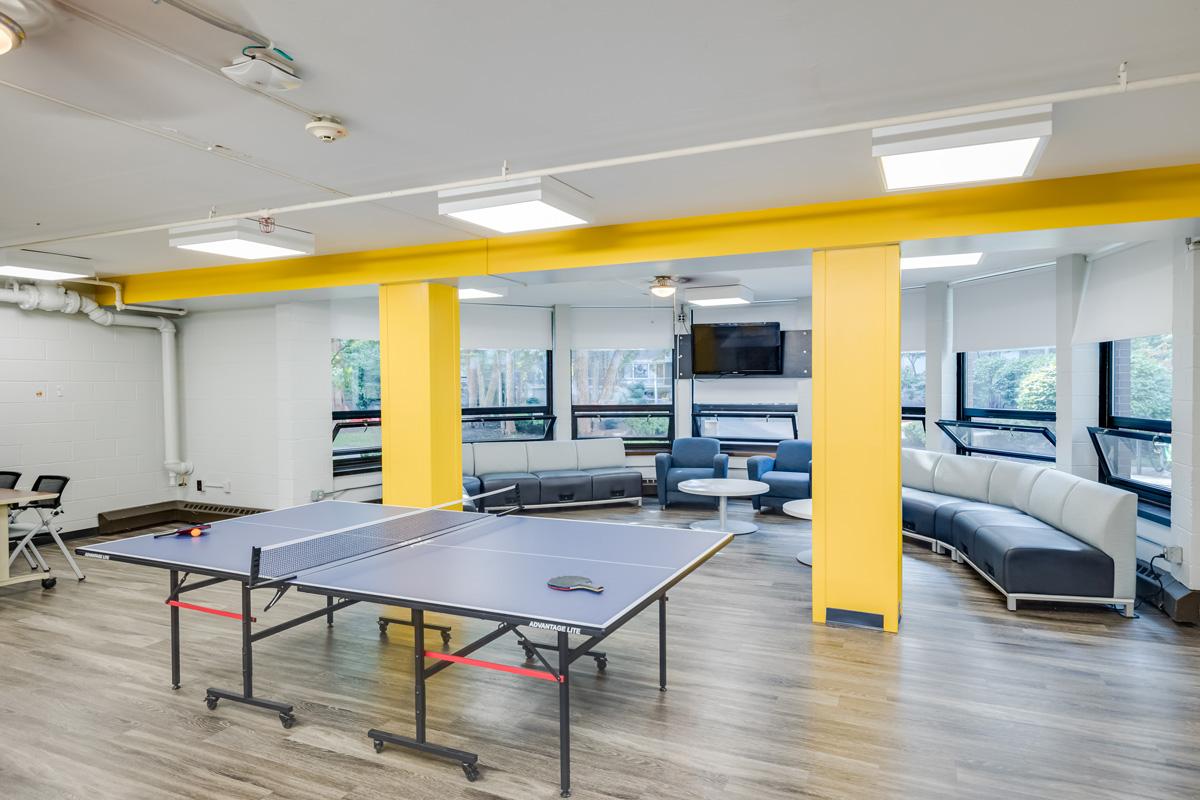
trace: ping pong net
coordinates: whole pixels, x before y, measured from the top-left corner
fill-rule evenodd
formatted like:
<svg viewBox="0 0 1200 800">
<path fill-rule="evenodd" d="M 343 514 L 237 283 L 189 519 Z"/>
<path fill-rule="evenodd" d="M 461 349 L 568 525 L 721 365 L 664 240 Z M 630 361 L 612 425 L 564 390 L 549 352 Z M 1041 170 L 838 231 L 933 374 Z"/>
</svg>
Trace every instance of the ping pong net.
<svg viewBox="0 0 1200 800">
<path fill-rule="evenodd" d="M 441 510 L 435 508 L 418 510 L 373 522 L 315 534 L 268 546 L 251 548 L 250 586 L 270 584 L 288 580 L 310 571 L 367 557 L 402 547 L 409 546 L 491 519 L 487 514 Z"/>
</svg>

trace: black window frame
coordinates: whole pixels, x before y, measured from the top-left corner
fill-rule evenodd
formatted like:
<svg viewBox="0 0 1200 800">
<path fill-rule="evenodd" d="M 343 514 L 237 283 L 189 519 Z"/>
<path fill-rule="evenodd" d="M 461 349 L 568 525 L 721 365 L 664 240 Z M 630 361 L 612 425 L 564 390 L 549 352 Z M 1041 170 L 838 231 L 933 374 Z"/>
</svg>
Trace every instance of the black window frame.
<svg viewBox="0 0 1200 800">
<path fill-rule="evenodd" d="M 664 437 L 642 437 L 635 439 L 621 437 L 627 454 L 642 453 L 653 453 L 669 451 L 676 435 L 675 420 L 675 410 L 677 395 L 678 351 L 674 344 L 670 349 L 670 381 L 671 398 L 668 404 L 575 404 L 572 391 L 571 402 L 571 440 L 618 438 L 601 436 L 579 436 L 579 419 L 647 417 L 667 418 L 667 431 Z M 580 348 L 603 350 L 648 350 L 661 348 Z M 573 387 L 574 375 L 569 375 L 569 384 Z M 571 362 L 573 369 L 574 361 L 572 357 Z"/>
<path fill-rule="evenodd" d="M 1172 421 L 1119 415 L 1114 414 L 1114 341 L 1099 342 L 1099 417 L 1097 426 L 1087 429 L 1098 458 L 1100 482 L 1137 494 L 1139 501 L 1139 516 L 1169 525 L 1173 491 L 1149 486 L 1114 475 L 1106 459 L 1099 440 L 1100 434 L 1144 441 L 1171 443 Z"/>
<path fill-rule="evenodd" d="M 1019 409 L 1002 409 L 967 406 L 967 351 L 956 352 L 956 420 L 938 420 L 936 424 L 954 442 L 958 455 L 970 455 L 977 453 L 986 455 L 1051 463 L 1057 460 L 1053 457 L 1010 451 L 964 446 L 960 439 L 949 432 L 943 422 L 960 423 L 973 427 L 996 430 L 1010 430 L 1020 432 L 1041 433 L 1052 443 L 1056 443 L 1056 435 L 1045 425 L 1027 425 L 997 422 L 989 422 L 988 420 L 1006 419 L 1032 423 L 1057 421 L 1057 411 L 1035 411 Z"/>
<path fill-rule="evenodd" d="M 755 419 L 789 419 L 792 430 L 792 440 L 798 439 L 798 426 L 796 418 L 798 407 L 794 404 L 731 404 L 727 403 L 705 404 L 694 403 L 692 407 L 692 435 L 697 437 L 703 436 L 701 429 L 701 421 L 706 418 L 729 417 Z M 707 437 L 717 439 L 721 444 L 722 451 L 751 451 L 774 452 L 780 442 L 787 439 Z"/>
<path fill-rule="evenodd" d="M 361 474 L 382 471 L 382 446 L 367 447 L 332 448 L 332 475 L 337 476 Z M 332 412 L 332 440 L 336 440 L 338 433 L 343 430 L 358 428 L 381 427 L 381 412 L 378 408 L 364 410 L 341 410 Z"/>
<path fill-rule="evenodd" d="M 1042 434 L 1052 446 L 1056 446 L 1056 435 L 1046 426 L 988 422 L 982 422 L 975 420 L 948 420 L 942 419 L 936 421 L 937 426 L 953 441 L 959 455 L 972 455 L 979 454 L 998 457 L 1052 463 L 1056 461 L 1056 456 L 988 448 L 975 446 L 962 440 L 952 428 L 958 427 L 985 430 L 992 430 Z"/>
<path fill-rule="evenodd" d="M 540 351 L 545 353 L 546 397 L 546 404 L 481 407 L 461 407 L 461 419 L 464 434 L 468 424 L 480 422 L 505 422 L 540 421 L 545 423 L 544 433 L 540 436 L 523 436 L 494 439 L 469 440 L 463 435 L 463 441 L 469 443 L 478 443 L 512 441 L 545 441 L 553 439 L 557 419 L 553 412 L 554 405 L 553 388 L 553 349 Z M 495 349 L 534 349 L 532 348 L 491 348 Z"/>
</svg>

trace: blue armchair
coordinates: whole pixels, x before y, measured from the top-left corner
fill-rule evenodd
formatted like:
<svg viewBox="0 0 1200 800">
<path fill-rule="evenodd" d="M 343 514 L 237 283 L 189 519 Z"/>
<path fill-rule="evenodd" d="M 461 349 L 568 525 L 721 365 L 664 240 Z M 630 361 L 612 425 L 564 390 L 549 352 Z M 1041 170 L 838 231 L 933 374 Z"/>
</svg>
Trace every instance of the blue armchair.
<svg viewBox="0 0 1200 800">
<path fill-rule="evenodd" d="M 682 502 L 717 507 L 720 498 L 686 494 L 678 490 L 678 484 L 683 481 L 695 479 L 728 477 L 728 455 L 720 453 L 720 444 L 717 439 L 701 437 L 675 439 L 670 453 L 660 453 L 656 455 L 657 492 L 660 505 L 666 509 L 670 503 Z"/>
<path fill-rule="evenodd" d="M 754 497 L 753 504 L 756 509 L 767 507 L 779 507 L 791 500 L 811 498 L 812 458 L 812 443 L 800 439 L 780 442 L 775 457 L 765 456 L 755 456 L 747 459 L 747 472 L 750 479 L 766 483 L 771 487 L 768 493 Z"/>
</svg>

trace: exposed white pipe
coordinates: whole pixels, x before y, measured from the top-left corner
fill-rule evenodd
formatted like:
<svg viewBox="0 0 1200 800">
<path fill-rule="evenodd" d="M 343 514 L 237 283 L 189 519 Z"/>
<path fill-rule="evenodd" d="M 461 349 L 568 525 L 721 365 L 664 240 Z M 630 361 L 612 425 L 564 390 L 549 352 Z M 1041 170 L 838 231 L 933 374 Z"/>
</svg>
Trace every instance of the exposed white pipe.
<svg viewBox="0 0 1200 800">
<path fill-rule="evenodd" d="M 104 326 L 142 327 L 159 331 L 161 343 L 164 439 L 164 467 L 169 474 L 169 486 L 179 486 L 179 478 L 193 473 L 193 465 L 181 458 L 179 432 L 176 327 L 172 321 L 163 317 L 147 316 L 111 311 L 100 306 L 91 298 L 51 283 L 24 284 L 14 283 L 8 288 L 0 288 L 0 302 L 12 303 L 27 311 L 55 311 L 67 314 L 83 313 L 94 323 Z"/>
<path fill-rule="evenodd" d="M 949 117 L 1012 109 L 1032 105 L 1060 103 L 1190 84 L 1200 82 L 1200 72 L 1186 73 L 1128 82 L 1120 71 L 1116 82 L 1098 86 L 912 114 L 813 128 L 707 144 L 516 172 L 506 172 L 503 177 L 510 180 L 561 175 L 776 144 L 871 130 L 875 128 L 923 122 Z M 496 182 L 498 176 L 490 176 L 367 194 L 346 196 L 317 201 L 210 216 L 188 220 L 68 236 L 30 242 L 7 244 L 13 248 L 70 241 L 108 238 L 167 230 L 173 227 L 256 217 L 271 217 L 289 213 L 381 201 L 454 189 L 478 186 Z"/>
</svg>

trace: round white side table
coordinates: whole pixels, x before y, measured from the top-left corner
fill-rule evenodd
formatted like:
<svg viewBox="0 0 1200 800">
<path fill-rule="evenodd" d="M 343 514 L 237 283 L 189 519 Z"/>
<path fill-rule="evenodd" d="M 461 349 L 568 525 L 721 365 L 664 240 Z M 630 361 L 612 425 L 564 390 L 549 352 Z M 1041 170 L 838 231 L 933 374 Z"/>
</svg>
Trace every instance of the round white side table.
<svg viewBox="0 0 1200 800">
<path fill-rule="evenodd" d="M 785 514 L 801 519 L 812 520 L 812 499 L 802 499 L 790 501 L 784 504 L 782 508 Z M 813 550 L 810 548 L 799 552 L 796 557 L 798 562 L 807 566 L 812 566 L 812 560 Z"/>
<path fill-rule="evenodd" d="M 729 533 L 735 535 L 742 535 L 752 533 L 758 530 L 758 526 L 752 523 L 739 521 L 728 521 L 727 516 L 727 498 L 732 497 L 749 497 L 766 493 L 771 489 L 768 484 L 758 481 L 739 479 L 717 478 L 713 479 L 699 479 L 683 481 L 678 486 L 679 490 L 686 493 L 705 496 L 714 496 L 719 498 L 719 520 L 704 520 L 693 522 L 689 527 L 693 529 Z"/>
</svg>

